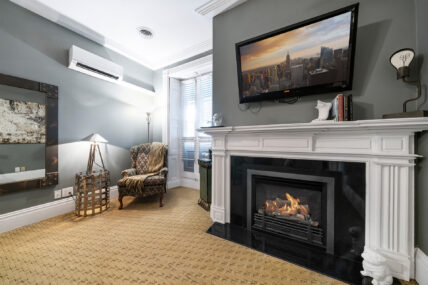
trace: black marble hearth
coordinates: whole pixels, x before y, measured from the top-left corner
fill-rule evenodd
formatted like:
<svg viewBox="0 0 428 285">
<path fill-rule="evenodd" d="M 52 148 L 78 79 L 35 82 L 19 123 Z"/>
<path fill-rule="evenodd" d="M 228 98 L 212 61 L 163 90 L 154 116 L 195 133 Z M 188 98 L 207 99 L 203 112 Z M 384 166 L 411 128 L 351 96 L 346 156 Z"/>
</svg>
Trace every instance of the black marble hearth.
<svg viewBox="0 0 428 285">
<path fill-rule="evenodd" d="M 274 236 L 262 232 L 252 231 L 248 231 L 242 227 L 229 224 L 224 225 L 219 223 L 215 223 L 208 229 L 207 233 L 239 244 L 281 259 L 323 274 L 348 283 L 362 285 L 364 280 L 360 273 L 362 266 L 361 262 L 353 261 L 332 255 L 326 255 L 323 251 L 316 247 L 308 245 L 303 245 L 293 240 L 281 237 Z"/>
<path fill-rule="evenodd" d="M 228 224 L 224 225 L 219 223 L 214 223 L 206 232 L 220 238 L 228 240 L 250 248 L 281 259 L 317 272 L 347 283 L 357 285 L 372 285 L 372 278 L 361 276 L 360 272 L 362 269 L 361 262 L 356 262 L 332 255 L 325 255 L 314 247 L 308 246 L 302 251 L 296 252 L 295 243 L 293 240 L 289 240 L 277 237 L 266 236 L 266 234 L 257 232 L 254 234 L 239 226 Z M 403 284 L 398 279 L 394 278 L 393 285 L 399 285 Z M 303 249 L 298 245 L 300 250 Z"/>
</svg>

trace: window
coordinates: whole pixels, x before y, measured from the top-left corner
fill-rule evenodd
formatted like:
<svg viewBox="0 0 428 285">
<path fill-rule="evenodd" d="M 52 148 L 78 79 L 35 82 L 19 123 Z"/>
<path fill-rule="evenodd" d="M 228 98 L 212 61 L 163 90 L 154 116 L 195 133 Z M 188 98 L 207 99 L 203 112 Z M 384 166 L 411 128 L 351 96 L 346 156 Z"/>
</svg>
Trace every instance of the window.
<svg viewBox="0 0 428 285">
<path fill-rule="evenodd" d="M 195 161 L 200 157 L 205 157 L 206 154 L 211 146 L 210 137 L 195 131 L 199 127 L 209 125 L 212 117 L 212 73 L 208 73 L 191 79 L 181 81 L 181 100 L 182 106 L 181 147 L 183 167 L 184 172 L 195 173 Z"/>
</svg>

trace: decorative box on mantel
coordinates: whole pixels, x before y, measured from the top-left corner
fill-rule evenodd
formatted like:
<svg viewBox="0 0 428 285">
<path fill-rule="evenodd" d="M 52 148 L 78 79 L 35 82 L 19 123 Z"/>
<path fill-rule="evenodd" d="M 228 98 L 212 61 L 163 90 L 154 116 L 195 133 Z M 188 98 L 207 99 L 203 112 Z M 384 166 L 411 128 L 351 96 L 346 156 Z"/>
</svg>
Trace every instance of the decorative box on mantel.
<svg viewBox="0 0 428 285">
<path fill-rule="evenodd" d="M 231 222 L 231 205 L 231 157 L 248 157 L 277 158 L 293 160 L 330 161 L 347 163 L 356 162 L 365 167 L 365 190 L 365 198 L 362 205 L 362 214 L 365 219 L 363 265 L 363 275 L 370 276 L 388 285 L 392 276 L 404 280 L 414 277 L 414 170 L 416 158 L 421 157 L 415 153 L 415 133 L 428 130 L 428 118 L 408 118 L 404 119 L 368 120 L 345 122 L 307 123 L 228 127 L 197 130 L 211 135 L 213 152 L 212 163 L 212 192 L 211 217 L 213 221 L 224 224 Z M 312 175 L 313 179 L 323 180 Z M 289 174 L 274 174 L 285 176 Z"/>
</svg>

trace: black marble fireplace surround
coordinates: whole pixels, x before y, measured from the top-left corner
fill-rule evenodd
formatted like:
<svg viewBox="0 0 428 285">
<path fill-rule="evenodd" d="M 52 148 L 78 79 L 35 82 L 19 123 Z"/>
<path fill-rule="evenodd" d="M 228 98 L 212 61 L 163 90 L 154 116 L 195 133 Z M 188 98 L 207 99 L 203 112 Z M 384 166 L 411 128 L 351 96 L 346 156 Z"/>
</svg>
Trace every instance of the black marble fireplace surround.
<svg viewBox="0 0 428 285">
<path fill-rule="evenodd" d="M 231 175 L 230 224 L 223 225 L 216 223 L 208 230 L 209 233 L 238 243 L 352 284 L 361 284 L 362 254 L 364 244 L 365 210 L 365 163 L 268 158 L 243 157 L 231 156 Z M 286 193 L 297 200 L 309 211 L 311 215 L 281 216 L 272 213 L 269 207 L 265 206 L 267 199 L 269 204 L 273 201 L 290 204 L 285 197 Z"/>
</svg>

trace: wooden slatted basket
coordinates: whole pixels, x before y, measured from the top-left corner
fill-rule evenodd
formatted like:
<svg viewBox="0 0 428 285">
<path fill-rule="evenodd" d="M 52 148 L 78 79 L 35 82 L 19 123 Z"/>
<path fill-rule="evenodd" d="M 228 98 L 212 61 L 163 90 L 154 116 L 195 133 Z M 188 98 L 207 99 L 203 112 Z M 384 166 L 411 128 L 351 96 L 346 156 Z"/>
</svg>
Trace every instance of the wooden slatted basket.
<svg viewBox="0 0 428 285">
<path fill-rule="evenodd" d="M 101 213 L 109 208 L 110 204 L 110 176 L 108 170 L 94 170 L 89 173 L 87 172 L 81 172 L 76 174 L 75 181 L 76 196 L 75 207 L 75 214 L 80 217 L 81 216 L 94 215 L 97 213 Z"/>
</svg>

